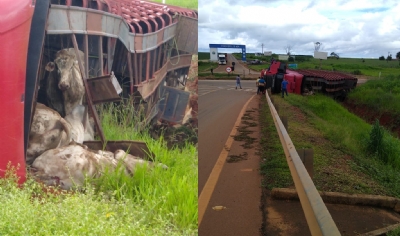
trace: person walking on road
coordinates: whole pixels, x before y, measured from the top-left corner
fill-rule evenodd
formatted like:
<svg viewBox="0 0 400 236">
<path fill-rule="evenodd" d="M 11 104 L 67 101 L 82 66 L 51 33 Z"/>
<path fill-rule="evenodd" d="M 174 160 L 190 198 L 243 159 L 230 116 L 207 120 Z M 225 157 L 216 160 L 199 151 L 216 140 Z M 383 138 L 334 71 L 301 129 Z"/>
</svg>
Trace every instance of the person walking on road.
<svg viewBox="0 0 400 236">
<path fill-rule="evenodd" d="M 285 92 L 287 97 L 288 96 L 287 89 L 288 81 L 284 78 L 282 82 L 282 98 L 284 98 L 284 94 Z"/>
<path fill-rule="evenodd" d="M 239 89 L 242 89 L 240 81 L 240 77 L 241 76 L 237 75 L 236 80 L 236 90 L 238 86 L 239 87 L 241 88 Z"/>
</svg>

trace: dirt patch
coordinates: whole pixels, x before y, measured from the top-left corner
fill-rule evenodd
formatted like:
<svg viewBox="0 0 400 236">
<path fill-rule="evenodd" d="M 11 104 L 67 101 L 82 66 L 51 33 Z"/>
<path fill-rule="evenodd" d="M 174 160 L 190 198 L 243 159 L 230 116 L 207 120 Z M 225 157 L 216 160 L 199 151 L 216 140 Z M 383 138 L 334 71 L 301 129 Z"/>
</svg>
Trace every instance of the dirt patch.
<svg viewBox="0 0 400 236">
<path fill-rule="evenodd" d="M 248 158 L 248 153 L 246 152 L 243 153 L 238 155 L 229 155 L 226 161 L 228 163 L 232 163 L 241 161 L 249 159 Z"/>
<path fill-rule="evenodd" d="M 182 125 L 178 125 L 172 126 L 167 122 L 158 122 L 151 127 L 149 131 L 150 134 L 153 138 L 158 140 L 163 135 L 163 140 L 167 143 L 167 147 L 171 149 L 175 147 L 181 148 L 185 147 L 186 143 L 196 145 L 198 141 L 197 127 L 193 125 L 193 124 L 190 120 L 188 124 Z"/>
<path fill-rule="evenodd" d="M 241 125 L 238 127 L 237 132 L 239 133 L 234 136 L 233 137 L 235 141 L 240 141 L 245 142 L 240 145 L 245 149 L 249 149 L 254 147 L 253 145 L 256 139 L 256 138 L 250 136 L 250 134 L 254 133 L 254 130 L 250 130 L 249 128 L 258 126 L 257 125 L 257 123 L 253 120 L 257 119 L 254 116 L 254 110 L 247 110 L 244 115 L 243 114 L 241 121 L 242 119 Z"/>
<path fill-rule="evenodd" d="M 341 104 L 349 111 L 354 114 L 366 121 L 367 123 L 372 124 L 378 119 L 381 126 L 382 125 L 383 126 L 388 130 L 392 132 L 399 137 L 400 137 L 400 117 L 394 114 L 393 114 L 386 112 L 381 112 L 377 109 L 369 107 L 365 105 L 362 105 L 356 104 L 348 100 L 346 100 Z"/>
</svg>

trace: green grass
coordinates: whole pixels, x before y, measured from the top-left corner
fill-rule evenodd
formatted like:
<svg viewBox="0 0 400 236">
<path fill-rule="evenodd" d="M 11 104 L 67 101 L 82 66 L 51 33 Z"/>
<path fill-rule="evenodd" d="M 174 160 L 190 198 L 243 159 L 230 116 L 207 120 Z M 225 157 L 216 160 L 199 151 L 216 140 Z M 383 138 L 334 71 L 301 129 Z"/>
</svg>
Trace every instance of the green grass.
<svg viewBox="0 0 400 236">
<path fill-rule="evenodd" d="M 165 142 L 153 140 L 146 132 L 138 132 L 134 129 L 139 119 L 130 120 L 128 116 L 134 114 L 135 110 L 124 107 L 120 109 L 111 105 L 103 109 L 102 122 L 105 135 L 109 140 L 140 140 L 145 142 L 156 157 L 155 161 L 166 164 L 170 169 L 166 170 L 157 167 L 153 169 L 139 168 L 133 177 L 124 175 L 121 171 L 107 172 L 99 179 L 89 180 L 83 191 L 70 194 L 66 192 L 57 195 L 46 194 L 38 184 L 29 178 L 22 189 L 18 187 L 11 174 L 6 179 L 0 179 L 0 204 L 2 209 L 0 213 L 0 235 L 165 235 L 197 235 L 197 185 L 198 179 L 197 162 L 197 149 L 192 145 L 187 144 L 183 149 L 168 149 Z M 139 111 L 135 117 L 140 117 Z M 116 118 L 122 116 L 121 120 Z"/>
<path fill-rule="evenodd" d="M 210 60 L 210 53 L 208 52 L 198 52 L 199 61 L 200 60 Z"/>
<path fill-rule="evenodd" d="M 390 231 L 385 235 L 390 236 L 399 236 L 400 234 L 400 227 L 399 227 L 394 230 Z"/>
<path fill-rule="evenodd" d="M 350 156 L 354 162 L 349 162 L 354 171 L 363 173 L 379 183 L 384 189 L 375 186 L 376 191 L 381 192 L 385 192 L 390 195 L 400 197 L 400 187 L 398 184 L 400 180 L 400 154 L 400 141 L 396 138 L 392 137 L 387 131 L 383 131 L 383 142 L 385 152 L 389 154 L 386 158 L 381 158 L 377 152 L 371 152 L 367 148 L 374 138 L 372 126 L 368 124 L 358 117 L 350 113 L 339 104 L 332 99 L 326 96 L 318 94 L 314 96 L 303 96 L 292 94 L 283 101 L 301 110 L 305 115 L 307 124 L 321 133 L 323 138 L 330 141 L 327 147 L 318 143 L 311 143 L 316 150 L 320 148 L 332 150 L 328 153 L 323 154 L 326 158 L 332 152 L 336 152 L 335 157 L 337 162 L 341 160 L 340 156 Z M 360 183 L 357 188 L 362 188 L 367 187 Z M 339 180 L 344 184 L 348 182 L 345 179 Z M 302 146 L 294 143 L 297 149 Z M 315 142 L 316 137 L 310 139 Z M 307 131 L 301 130 L 301 134 Z M 366 192 L 374 191 L 366 189 Z M 338 181 L 340 176 L 336 175 Z M 289 110 L 295 108 L 285 108 Z M 329 173 L 329 167 L 326 171 Z M 334 165 L 335 161 L 330 164 Z M 296 133 L 295 135 L 301 135 Z"/>
<path fill-rule="evenodd" d="M 379 76 L 384 77 L 391 75 L 395 75 L 396 76 L 400 75 L 400 61 L 394 60 L 390 61 L 374 59 L 364 59 L 356 58 L 344 58 L 336 59 L 330 58 L 326 60 L 321 61 L 310 56 L 297 56 L 294 62 L 284 62 L 290 64 L 297 64 L 299 69 L 319 69 L 321 63 L 321 69 L 325 70 L 336 71 L 344 72 L 354 74 L 359 74 L 368 76 L 378 78 Z M 264 64 L 258 65 L 249 65 L 249 68 L 260 71 L 263 69 L 268 68 L 271 57 L 278 58 L 278 55 L 266 56 L 254 56 L 254 52 L 246 54 L 247 60 L 259 59 L 264 62 Z M 199 53 L 199 58 L 209 59 L 209 53 Z M 241 53 L 232 53 L 237 59 L 241 60 Z"/>
<path fill-rule="evenodd" d="M 199 61 L 198 64 L 198 70 L 199 72 L 203 72 L 206 71 L 211 73 L 210 70 L 212 68 L 214 69 L 218 67 L 219 66 L 217 62 L 209 62 Z"/>
<path fill-rule="evenodd" d="M 265 134 L 260 136 L 260 154 L 263 161 L 261 163 L 260 172 L 264 177 L 262 183 L 263 186 L 269 189 L 287 187 L 294 184 L 290 172 L 285 156 L 280 140 L 267 104 L 265 97 L 262 100 L 264 104 L 261 108 L 260 113 L 260 118 L 261 134 Z"/>
<path fill-rule="evenodd" d="M 198 0 L 189 0 L 191 1 L 185 0 L 165 0 L 165 4 L 171 5 L 178 6 L 191 9 L 197 10 L 198 8 Z M 161 0 L 151 0 L 155 2 L 162 3 L 163 1 Z"/>
<path fill-rule="evenodd" d="M 365 105 L 377 111 L 382 113 L 387 112 L 395 116 L 400 116 L 400 102 L 392 102 L 395 101 L 400 101 L 400 75 L 396 76 L 387 76 L 381 79 L 371 80 L 361 86 L 357 87 L 357 89 L 350 93 L 348 97 L 351 102 L 358 105 Z"/>
</svg>

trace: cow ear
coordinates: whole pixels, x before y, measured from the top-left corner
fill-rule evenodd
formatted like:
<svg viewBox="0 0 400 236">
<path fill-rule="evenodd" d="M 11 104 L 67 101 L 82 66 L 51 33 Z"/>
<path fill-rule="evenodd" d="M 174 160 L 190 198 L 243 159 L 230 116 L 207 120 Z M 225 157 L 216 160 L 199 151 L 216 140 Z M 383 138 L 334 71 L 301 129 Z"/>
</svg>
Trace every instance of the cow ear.
<svg viewBox="0 0 400 236">
<path fill-rule="evenodd" d="M 50 72 L 54 70 L 55 68 L 55 63 L 53 62 L 48 62 L 46 66 L 45 67 L 46 70 Z"/>
</svg>

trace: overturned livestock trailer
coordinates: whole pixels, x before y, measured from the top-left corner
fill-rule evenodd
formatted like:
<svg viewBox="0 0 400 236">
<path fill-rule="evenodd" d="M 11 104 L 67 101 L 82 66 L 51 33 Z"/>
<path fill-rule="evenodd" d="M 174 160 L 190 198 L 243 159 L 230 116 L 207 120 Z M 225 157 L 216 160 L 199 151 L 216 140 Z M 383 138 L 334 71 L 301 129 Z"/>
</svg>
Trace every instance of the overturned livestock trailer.
<svg viewBox="0 0 400 236">
<path fill-rule="evenodd" d="M 25 158 L 29 137 L 30 128 L 37 101 L 58 111 L 64 117 L 72 109 L 67 109 L 65 105 L 69 95 L 64 95 L 71 85 L 59 83 L 64 74 L 63 69 L 74 75 L 76 81 L 82 80 L 85 97 L 82 101 L 94 121 L 99 140 L 84 143 L 91 148 L 99 150 L 104 147 L 110 151 L 129 148 L 131 155 L 144 156 L 149 151 L 144 143 L 128 141 L 109 141 L 104 136 L 95 105 L 106 102 L 112 102 L 134 96 L 149 106 L 147 115 L 174 123 L 182 122 L 188 103 L 190 93 L 174 88 L 180 84 L 185 84 L 193 54 L 197 53 L 197 12 L 179 7 L 144 1 L 110 0 L 43 0 L 39 1 L 23 0 L 7 0 L 0 9 L 0 15 L 8 15 L 13 17 L 0 17 L 1 43 L 0 54 L 3 60 L 1 75 L 1 110 L 10 112 L 0 114 L 0 134 L 3 141 L 0 148 L 6 154 L 0 158 L 0 175 L 3 175 L 9 161 L 13 166 L 20 165 L 19 175 L 22 182 L 25 177 Z M 63 50 L 68 50 L 68 54 L 62 55 Z M 14 78 L 9 81 L 3 78 Z"/>
<path fill-rule="evenodd" d="M 302 69 L 292 70 L 286 69 L 286 64 L 278 61 L 274 61 L 264 75 L 265 81 L 266 79 L 267 88 L 270 88 L 272 93 L 281 93 L 281 84 L 284 79 L 288 81 L 287 89 L 289 93 L 306 94 L 313 92 L 322 92 L 337 99 L 341 99 L 345 98 L 349 91 L 356 87 L 358 79 L 351 75 L 334 71 L 327 71 L 312 69 Z"/>
</svg>

